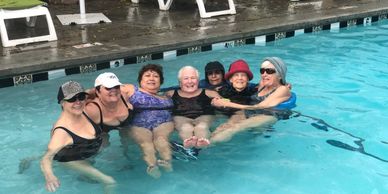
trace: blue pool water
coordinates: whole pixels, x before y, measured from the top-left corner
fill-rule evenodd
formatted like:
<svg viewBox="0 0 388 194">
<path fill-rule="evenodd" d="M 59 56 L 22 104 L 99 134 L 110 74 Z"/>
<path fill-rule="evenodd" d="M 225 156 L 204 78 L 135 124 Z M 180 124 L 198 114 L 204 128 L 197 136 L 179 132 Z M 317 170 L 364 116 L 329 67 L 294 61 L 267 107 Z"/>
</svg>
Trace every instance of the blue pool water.
<svg viewBox="0 0 388 194">
<path fill-rule="evenodd" d="M 255 75 L 254 82 L 258 81 L 258 70 L 261 59 L 267 56 L 280 56 L 288 65 L 288 74 L 287 79 L 292 85 L 292 89 L 298 96 L 297 106 L 292 118 L 280 121 L 262 133 L 251 131 L 238 135 L 230 142 L 201 151 L 197 161 L 174 161 L 174 173 L 164 173 L 159 180 L 154 180 L 145 174 L 145 165 L 136 146 L 130 145 L 129 160 L 123 157 L 117 132 L 112 132 L 112 143 L 96 160 L 95 166 L 115 178 L 118 183 L 117 193 L 189 194 L 196 193 L 231 194 L 239 193 L 302 194 L 342 194 L 346 193 L 359 194 L 373 194 L 386 193 L 388 189 L 388 120 L 386 110 L 388 110 L 388 22 L 381 22 L 370 26 L 342 29 L 338 32 L 325 31 L 318 33 L 305 34 L 275 42 L 266 46 L 248 46 L 231 48 L 184 56 L 164 61 L 152 61 L 165 65 L 165 86 L 176 85 L 176 73 L 180 66 L 189 64 L 197 67 L 202 71 L 205 64 L 212 60 L 219 60 L 227 66 L 235 60 L 243 57 L 250 65 Z M 87 87 L 92 87 L 95 78 L 100 72 L 73 76 L 16 87 L 0 89 L 0 116 L 0 146 L 1 150 L 0 183 L 1 193 L 47 193 L 44 188 L 44 179 L 40 171 L 38 160 L 33 159 L 29 166 L 19 165 L 23 159 L 38 157 L 45 151 L 49 138 L 49 130 L 61 111 L 56 102 L 57 86 L 70 79 L 78 81 Z M 54 170 L 62 185 L 56 193 L 102 193 L 101 185 L 80 181 L 78 175 L 55 165 Z M 137 73 L 142 64 L 126 66 L 110 70 L 118 75 L 122 82 L 136 83 Z"/>
</svg>

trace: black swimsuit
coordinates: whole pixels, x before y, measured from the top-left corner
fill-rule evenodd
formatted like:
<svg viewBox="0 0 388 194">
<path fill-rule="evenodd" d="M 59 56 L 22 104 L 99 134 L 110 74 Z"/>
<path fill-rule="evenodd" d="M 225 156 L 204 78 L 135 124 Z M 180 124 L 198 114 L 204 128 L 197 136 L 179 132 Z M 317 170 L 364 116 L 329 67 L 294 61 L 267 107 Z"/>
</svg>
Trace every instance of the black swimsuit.
<svg viewBox="0 0 388 194">
<path fill-rule="evenodd" d="M 98 153 L 99 150 L 102 143 L 102 139 L 100 135 L 101 135 L 102 131 L 100 127 L 95 123 L 84 113 L 83 113 L 90 123 L 92 124 L 95 131 L 95 138 L 93 139 L 87 139 L 79 136 L 75 134 L 66 128 L 64 127 L 59 126 L 53 129 L 53 133 L 56 129 L 60 128 L 64 130 L 71 136 L 73 140 L 73 144 L 67 146 L 63 148 L 54 156 L 54 160 L 56 160 L 60 162 L 66 162 L 79 160 L 83 160 L 93 156 Z"/>
<path fill-rule="evenodd" d="M 184 116 L 189 118 L 194 119 L 202 115 L 214 115 L 214 109 L 211 105 L 211 101 L 212 99 L 208 96 L 206 95 L 205 90 L 206 89 L 202 89 L 202 92 L 197 96 L 190 98 L 181 97 L 179 94 L 177 90 L 175 90 L 173 95 L 171 99 L 173 100 L 174 107 L 172 112 L 174 116 Z"/>
<path fill-rule="evenodd" d="M 223 98 L 228 98 L 231 102 L 239 104 L 246 105 L 250 104 L 251 98 L 251 96 L 258 90 L 254 87 L 247 87 L 243 90 L 242 91 L 238 91 L 229 84 L 220 88 L 218 92 Z M 235 112 L 239 110 L 240 109 L 230 108 L 218 108 L 217 110 L 221 112 L 222 114 L 230 116 L 234 114 Z"/>
<path fill-rule="evenodd" d="M 284 120 L 289 118 L 291 111 L 287 110 L 283 110 L 267 109 L 259 109 L 255 110 L 245 110 L 245 116 L 248 118 L 262 114 L 263 115 L 271 115 L 275 117 L 279 120 L 283 119 Z M 258 93 L 264 88 L 261 88 L 261 89 L 251 96 L 251 105 L 254 105 L 259 103 L 265 100 L 268 96 L 274 92 L 275 92 L 276 89 L 273 90 L 265 95 L 261 96 L 258 96 Z"/>
<path fill-rule="evenodd" d="M 122 122 L 121 120 L 119 125 L 113 126 L 105 124 L 104 125 L 103 118 L 102 110 L 98 103 L 94 102 L 90 102 L 96 105 L 99 109 L 100 113 L 100 125 L 103 131 L 103 132 L 107 133 L 112 130 L 117 129 L 121 127 L 126 127 L 130 126 L 133 116 L 133 111 L 130 109 L 129 109 L 127 104 L 124 98 L 121 95 L 121 98 L 126 107 L 127 107 L 128 111 L 128 117 L 124 120 Z"/>
</svg>

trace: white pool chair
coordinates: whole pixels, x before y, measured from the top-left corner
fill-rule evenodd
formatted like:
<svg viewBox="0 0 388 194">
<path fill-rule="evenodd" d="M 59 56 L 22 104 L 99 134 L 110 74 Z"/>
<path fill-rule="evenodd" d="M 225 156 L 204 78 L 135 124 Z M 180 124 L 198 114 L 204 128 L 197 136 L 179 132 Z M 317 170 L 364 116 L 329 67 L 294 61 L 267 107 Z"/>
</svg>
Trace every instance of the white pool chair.
<svg viewBox="0 0 388 194">
<path fill-rule="evenodd" d="M 8 47 L 15 46 L 20 44 L 24 44 L 43 41 L 52 41 L 57 40 L 57 37 L 54 25 L 50 14 L 47 8 L 43 6 L 39 5 L 30 8 L 20 9 L 6 9 L 0 8 L 0 31 L 2 42 L 2 47 Z M 4 21 L 10 19 L 22 18 L 26 18 L 27 25 L 31 27 L 35 26 L 36 16 L 44 15 L 47 21 L 49 33 L 48 35 L 15 39 L 10 40 L 7 31 L 7 27 Z"/>
<path fill-rule="evenodd" d="M 236 12 L 235 5 L 233 0 L 228 0 L 229 9 L 225 10 L 217 11 L 207 12 L 205 7 L 204 0 L 196 0 L 200 14 L 201 18 L 207 18 L 215 16 L 224 15 L 232 14 L 230 15 L 236 14 Z"/>
<path fill-rule="evenodd" d="M 200 14 L 200 17 L 203 18 L 207 18 L 215 16 L 231 14 L 236 14 L 236 12 L 235 5 L 233 0 L 228 0 L 228 3 L 229 9 L 225 10 L 217 11 L 212 11 L 210 12 L 206 11 L 205 5 L 204 1 L 207 1 L 205 0 L 196 0 Z M 164 0 L 158 0 L 160 10 L 169 10 L 173 0 L 167 0 L 165 3 Z M 138 3 L 140 1 L 138 0 L 131 0 L 133 4 L 134 3 Z"/>
<path fill-rule="evenodd" d="M 159 8 L 161 10 L 165 10 L 163 11 L 169 10 L 169 9 L 171 6 L 173 0 L 167 0 L 165 3 L 164 0 L 158 0 Z M 130 0 L 133 2 L 131 3 L 135 3 L 138 4 L 139 2 L 139 0 Z"/>
<path fill-rule="evenodd" d="M 71 14 L 57 15 L 57 17 L 63 25 L 83 24 L 87 24 L 106 23 L 110 23 L 111 21 L 102 13 L 86 13 L 85 2 L 85 0 L 79 0 L 80 14 Z"/>
</svg>

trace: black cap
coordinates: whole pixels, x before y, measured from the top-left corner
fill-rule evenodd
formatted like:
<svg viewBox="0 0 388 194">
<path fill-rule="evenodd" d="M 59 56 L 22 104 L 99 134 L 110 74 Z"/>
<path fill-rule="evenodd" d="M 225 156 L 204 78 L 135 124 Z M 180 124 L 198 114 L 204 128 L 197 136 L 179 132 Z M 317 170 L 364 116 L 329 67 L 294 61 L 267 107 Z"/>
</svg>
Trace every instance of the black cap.
<svg viewBox="0 0 388 194">
<path fill-rule="evenodd" d="M 205 67 L 205 71 L 206 73 L 209 72 L 213 71 L 218 70 L 222 71 L 224 75 L 225 71 L 224 66 L 218 61 L 213 61 L 208 63 L 207 64 Z"/>
</svg>

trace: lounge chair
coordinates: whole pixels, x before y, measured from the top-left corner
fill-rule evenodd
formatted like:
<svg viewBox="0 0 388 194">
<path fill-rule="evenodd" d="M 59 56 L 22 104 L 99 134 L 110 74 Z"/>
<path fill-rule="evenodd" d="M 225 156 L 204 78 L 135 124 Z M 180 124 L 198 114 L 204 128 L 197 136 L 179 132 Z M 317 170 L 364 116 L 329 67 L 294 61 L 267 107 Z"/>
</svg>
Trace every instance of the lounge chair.
<svg viewBox="0 0 388 194">
<path fill-rule="evenodd" d="M 57 40 L 57 37 L 54 25 L 50 14 L 47 8 L 43 6 L 45 3 L 38 0 L 2 0 L 0 3 L 0 31 L 2 42 L 3 47 L 8 47 L 35 42 L 46 41 L 52 41 Z M 7 27 L 4 21 L 7 20 L 21 18 L 26 18 L 26 22 L 27 26 L 31 27 L 35 27 L 36 18 L 41 15 L 45 16 L 47 22 L 49 34 L 48 35 L 44 35 L 32 37 L 14 39 L 10 40 L 7 31 Z"/>
<path fill-rule="evenodd" d="M 231 14 L 236 14 L 236 12 L 235 5 L 233 0 L 228 0 L 229 9 L 217 11 L 212 11 L 210 12 L 206 11 L 205 5 L 204 1 L 207 1 L 205 0 L 196 0 L 200 14 L 200 17 L 203 18 L 207 18 L 215 16 Z M 166 2 L 163 0 L 158 0 L 160 10 L 169 10 L 173 0 L 167 0 Z M 140 1 L 138 0 L 131 0 L 133 4 L 134 3 L 138 3 Z"/>
</svg>

